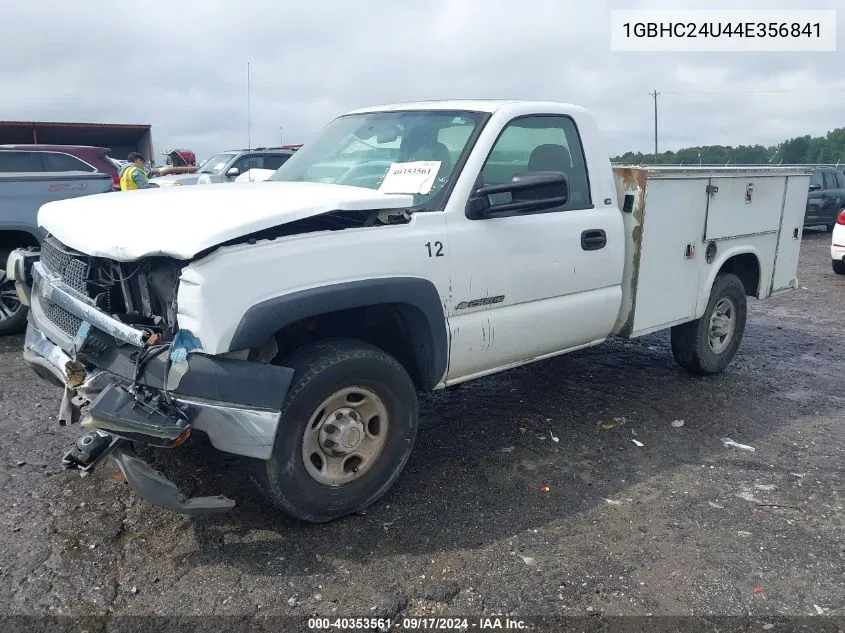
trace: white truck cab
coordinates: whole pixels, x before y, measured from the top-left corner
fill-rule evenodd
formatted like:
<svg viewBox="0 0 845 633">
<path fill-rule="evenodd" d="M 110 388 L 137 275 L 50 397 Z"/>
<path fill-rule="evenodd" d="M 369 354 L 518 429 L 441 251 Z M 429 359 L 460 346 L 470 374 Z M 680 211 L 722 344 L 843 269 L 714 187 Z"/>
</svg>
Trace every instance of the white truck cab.
<svg viewBox="0 0 845 633">
<path fill-rule="evenodd" d="M 248 457 L 254 479 L 273 504 L 301 520 L 320 522 L 346 515 L 376 501 L 398 477 L 410 453 L 417 429 L 417 392 L 437 389 L 602 342 L 610 336 L 634 337 L 671 327 L 673 353 L 681 366 L 700 375 L 721 372 L 731 363 L 744 333 L 747 296 L 761 299 L 794 287 L 810 171 L 796 168 L 682 168 L 612 167 L 594 119 L 584 108 L 562 103 L 482 100 L 413 103 L 362 109 L 337 118 L 266 181 L 239 187 L 218 186 L 149 190 L 47 204 L 38 219 L 48 234 L 38 260 L 13 252 L 7 270 L 32 305 L 24 353 L 35 369 L 65 387 L 61 420 L 79 420 L 88 431 L 64 460 L 71 467 L 89 469 L 110 453 L 135 489 L 149 501 L 182 513 L 229 510 L 233 501 L 216 497 L 181 501 L 176 488 L 131 452 L 129 441 L 176 448 L 194 432 L 205 432 L 216 449 Z"/>
</svg>

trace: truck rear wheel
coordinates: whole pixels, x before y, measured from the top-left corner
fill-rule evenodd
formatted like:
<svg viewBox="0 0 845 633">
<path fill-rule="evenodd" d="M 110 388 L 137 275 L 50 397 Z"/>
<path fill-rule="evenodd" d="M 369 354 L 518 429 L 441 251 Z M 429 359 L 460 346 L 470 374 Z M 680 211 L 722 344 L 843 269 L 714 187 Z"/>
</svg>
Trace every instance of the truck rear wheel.
<svg viewBox="0 0 845 633">
<path fill-rule="evenodd" d="M 0 336 L 22 332 L 26 328 L 27 316 L 27 308 L 20 303 L 15 290 L 15 283 L 6 276 L 6 264 L 10 251 L 0 248 Z"/>
<path fill-rule="evenodd" d="M 318 523 L 333 520 L 366 507 L 381 498 L 395 481 L 406 464 L 415 440 L 418 420 L 417 394 L 413 382 L 401 364 L 381 349 L 359 341 L 339 339 L 314 343 L 297 352 L 283 363 L 294 369 L 294 376 L 282 414 L 271 459 L 251 461 L 251 474 L 254 482 L 276 507 L 297 519 Z"/>
<path fill-rule="evenodd" d="M 744 286 L 735 274 L 720 274 L 714 282 L 708 304 L 704 314 L 699 319 L 673 327 L 671 331 L 671 344 L 674 357 L 680 366 L 693 373 L 701 375 L 715 374 L 724 370 L 732 361 L 740 344 L 746 324 L 747 304 Z"/>
</svg>

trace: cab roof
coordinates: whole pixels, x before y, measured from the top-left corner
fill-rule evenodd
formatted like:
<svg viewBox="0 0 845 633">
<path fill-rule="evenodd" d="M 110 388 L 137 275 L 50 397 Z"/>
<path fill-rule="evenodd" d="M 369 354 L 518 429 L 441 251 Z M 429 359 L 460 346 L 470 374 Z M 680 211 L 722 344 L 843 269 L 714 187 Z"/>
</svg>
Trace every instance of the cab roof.
<svg viewBox="0 0 845 633">
<path fill-rule="evenodd" d="M 345 114 L 358 114 L 387 111 L 416 110 L 457 110 L 488 113 L 493 113 L 503 108 L 518 106 L 533 105 L 540 111 L 549 106 L 554 105 L 557 109 L 562 106 L 580 110 L 581 107 L 573 104 L 536 100 L 471 99 L 460 99 L 458 100 L 435 100 L 389 104 L 362 108 L 351 111 Z"/>
</svg>

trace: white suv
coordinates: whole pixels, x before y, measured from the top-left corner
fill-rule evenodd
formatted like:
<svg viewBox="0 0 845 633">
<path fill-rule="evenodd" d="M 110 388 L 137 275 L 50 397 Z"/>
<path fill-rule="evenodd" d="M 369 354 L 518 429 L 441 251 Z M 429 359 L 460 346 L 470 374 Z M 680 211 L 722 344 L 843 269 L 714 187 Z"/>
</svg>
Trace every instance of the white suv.
<svg viewBox="0 0 845 633">
<path fill-rule="evenodd" d="M 155 178 L 154 182 L 161 187 L 228 182 L 233 182 L 236 177 L 253 169 L 270 169 L 275 171 L 293 155 L 294 150 L 288 149 L 259 148 L 251 150 L 239 150 L 224 152 L 210 157 L 195 173 L 170 175 Z"/>
<path fill-rule="evenodd" d="M 841 275 L 845 275 L 845 209 L 838 214 L 836 225 L 833 227 L 832 236 L 831 254 L 833 271 L 837 274 Z"/>
</svg>

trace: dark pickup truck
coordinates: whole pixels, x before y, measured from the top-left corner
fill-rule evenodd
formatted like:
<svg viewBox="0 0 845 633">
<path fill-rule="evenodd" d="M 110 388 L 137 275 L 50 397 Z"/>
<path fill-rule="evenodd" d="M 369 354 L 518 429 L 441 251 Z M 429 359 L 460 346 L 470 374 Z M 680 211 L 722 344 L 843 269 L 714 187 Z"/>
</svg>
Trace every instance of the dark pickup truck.
<svg viewBox="0 0 845 633">
<path fill-rule="evenodd" d="M 833 167 L 818 167 L 813 172 L 810 183 L 804 226 L 824 225 L 828 231 L 832 230 L 836 223 L 838 214 L 845 208 L 845 173 Z"/>
<path fill-rule="evenodd" d="M 45 233 L 39 228 L 37 219 L 38 211 L 42 205 L 53 201 L 112 191 L 112 179 L 109 174 L 82 172 L 28 172 L 24 173 L 0 173 L 0 336 L 23 331 L 26 325 L 27 309 L 20 301 L 13 282 L 7 277 L 6 268 L 8 255 L 16 248 L 40 245 Z"/>
</svg>

